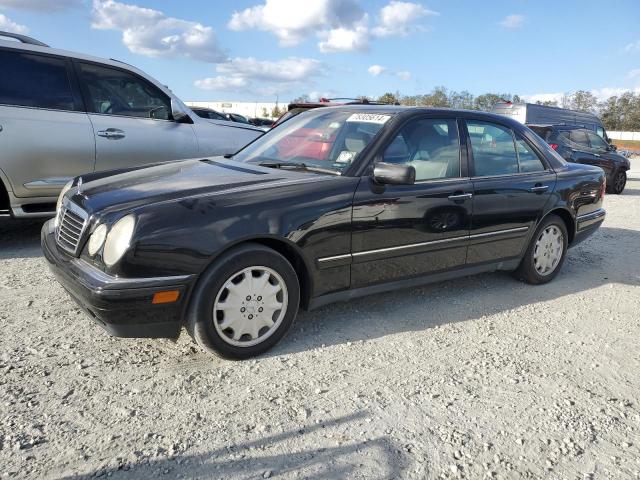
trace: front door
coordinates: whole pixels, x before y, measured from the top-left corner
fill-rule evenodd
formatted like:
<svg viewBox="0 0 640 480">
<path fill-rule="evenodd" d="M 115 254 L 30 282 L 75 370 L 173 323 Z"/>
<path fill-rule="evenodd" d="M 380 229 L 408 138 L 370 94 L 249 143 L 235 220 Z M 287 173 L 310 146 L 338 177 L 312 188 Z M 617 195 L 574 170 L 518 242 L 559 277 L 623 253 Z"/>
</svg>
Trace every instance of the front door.
<svg viewBox="0 0 640 480">
<path fill-rule="evenodd" d="M 81 85 L 83 89 L 90 119 L 93 125 L 96 147 L 96 171 L 125 168 L 139 165 L 198 156 L 198 147 L 194 131 L 190 124 L 176 122 L 171 119 L 171 102 L 169 97 L 145 79 L 127 71 L 102 65 L 81 62 L 77 64 Z"/>
<path fill-rule="evenodd" d="M 467 120 L 467 127 L 472 153 L 470 165 L 473 185 L 473 218 L 471 226 L 467 261 L 468 265 L 514 259 L 522 255 L 532 232 L 541 216 L 555 186 L 556 176 L 530 142 L 504 125 L 478 120 Z"/>
<path fill-rule="evenodd" d="M 8 179 L 14 194 L 18 197 L 44 197 L 55 198 L 68 180 L 78 175 L 92 171 L 95 158 L 94 138 L 90 121 L 83 109 L 80 96 L 72 81 L 71 62 L 65 58 L 48 55 L 34 54 L 8 48 L 0 50 L 0 148 L 0 166 Z"/>
<path fill-rule="evenodd" d="M 465 265 L 471 213 L 472 184 L 467 176 L 465 147 L 461 149 L 458 121 L 454 118 L 420 118 L 408 121 L 384 150 L 379 160 L 384 162 L 410 164 L 416 169 L 416 181 L 414 185 L 379 185 L 367 176 L 362 179 L 355 194 L 353 213 L 352 252 L 352 288 L 418 276 Z"/>
</svg>

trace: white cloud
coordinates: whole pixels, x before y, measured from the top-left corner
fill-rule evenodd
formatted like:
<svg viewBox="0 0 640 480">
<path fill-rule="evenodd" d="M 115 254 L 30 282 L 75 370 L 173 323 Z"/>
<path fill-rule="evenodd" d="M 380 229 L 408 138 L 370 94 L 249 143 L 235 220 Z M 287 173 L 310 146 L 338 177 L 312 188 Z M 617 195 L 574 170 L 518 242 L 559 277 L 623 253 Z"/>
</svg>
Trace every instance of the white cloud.
<svg viewBox="0 0 640 480">
<path fill-rule="evenodd" d="M 352 29 L 340 27 L 321 34 L 325 39 L 318 43 L 319 50 L 323 53 L 327 53 L 365 51 L 369 50 L 369 33 L 368 28 L 362 25 L 359 25 Z"/>
<path fill-rule="evenodd" d="M 438 14 L 417 3 L 393 0 L 379 11 L 377 25 L 372 28 L 369 24 L 370 15 L 361 7 L 359 0 L 317 0 L 311 1 L 289 0 L 265 0 L 264 4 L 254 6 L 233 14 L 228 24 L 229 28 L 237 31 L 255 29 L 272 33 L 277 37 L 281 46 L 294 46 L 313 36 L 319 37 L 318 47 L 321 52 L 326 53 L 361 51 L 367 51 L 372 38 L 404 35 L 426 29 L 416 23 L 421 17 Z"/>
<path fill-rule="evenodd" d="M 419 4 L 415 3 L 400 1 L 392 1 L 381 9 L 379 17 L 379 25 L 372 30 L 373 35 L 379 37 L 385 37 L 394 35 L 401 36 L 405 36 L 416 30 L 420 30 L 422 27 L 415 25 L 416 21 L 422 17 L 429 15 L 439 15 L 437 12 L 430 10 Z"/>
<path fill-rule="evenodd" d="M 17 10 L 25 10 L 43 12 L 61 11 L 80 6 L 82 4 L 82 0 L 0 0 L 0 7 L 4 7 Z"/>
<path fill-rule="evenodd" d="M 410 79 L 411 78 L 411 74 L 410 72 L 405 70 L 406 71 L 400 71 L 396 73 L 396 76 L 402 80 L 406 81 Z"/>
<path fill-rule="evenodd" d="M 92 27 L 98 29 L 121 31 L 123 42 L 131 52 L 152 57 L 177 57 L 181 56 L 203 61 L 218 62 L 226 60 L 226 56 L 219 46 L 212 28 L 196 22 L 169 17 L 160 11 L 122 3 L 112 0 L 94 0 L 93 7 L 93 18 Z"/>
<path fill-rule="evenodd" d="M 640 40 L 636 40 L 638 41 L 632 42 L 630 43 L 625 46 L 625 51 L 631 53 L 636 52 L 640 52 Z"/>
<path fill-rule="evenodd" d="M 10 32 L 10 33 L 25 34 L 28 32 L 28 28 L 13 21 L 11 19 L 0 13 L 0 30 Z"/>
<path fill-rule="evenodd" d="M 636 69 L 633 69 L 628 73 L 627 78 L 632 79 L 638 77 L 640 77 L 640 68 Z"/>
<path fill-rule="evenodd" d="M 234 12 L 228 24 L 229 28 L 236 31 L 251 29 L 263 30 L 275 34 L 282 46 L 295 46 L 308 37 L 319 31 L 350 26 L 363 18 L 364 13 L 356 0 L 319 0 L 311 1 L 289 0 L 265 0 L 264 4 L 248 8 L 240 12 Z"/>
<path fill-rule="evenodd" d="M 288 89 L 293 85 L 308 82 L 314 77 L 325 74 L 324 65 L 318 60 L 306 58 L 290 57 L 277 61 L 262 61 L 249 57 L 247 58 L 235 58 L 226 63 L 221 63 L 216 66 L 217 76 L 195 81 L 195 85 L 200 88 L 211 90 L 224 90 L 245 91 L 249 90 L 267 95 L 275 94 Z M 253 82 L 260 82 L 260 86 L 256 87 Z M 273 83 L 277 85 L 265 85 L 265 83 Z"/>
<path fill-rule="evenodd" d="M 234 58 L 230 62 L 219 64 L 216 68 L 217 72 L 225 75 L 249 77 L 256 80 L 281 82 L 296 81 L 302 81 L 314 76 L 320 75 L 324 73 L 324 68 L 322 63 L 318 60 L 306 58 L 290 57 L 277 61 L 260 61 L 251 57 L 246 58 Z"/>
<path fill-rule="evenodd" d="M 513 29 L 522 27 L 526 18 L 522 15 L 518 14 L 513 14 L 506 16 L 503 20 L 499 22 L 499 25 L 505 28 Z"/>
<path fill-rule="evenodd" d="M 249 81 L 243 77 L 235 77 L 217 76 L 215 77 L 211 77 L 200 80 L 196 80 L 194 83 L 196 87 L 206 90 L 222 90 L 226 91 L 233 90 L 242 90 L 249 86 Z"/>
<path fill-rule="evenodd" d="M 541 93 L 530 95 L 522 95 L 521 98 L 525 101 L 531 103 L 542 102 L 555 101 L 559 104 L 561 103 L 563 96 L 564 98 L 564 93 L 560 92 L 561 93 Z"/>
<path fill-rule="evenodd" d="M 368 73 L 375 77 L 378 76 L 385 71 L 386 71 L 386 68 L 381 66 L 382 65 L 373 64 L 375 65 L 371 65 L 368 69 Z"/>
</svg>

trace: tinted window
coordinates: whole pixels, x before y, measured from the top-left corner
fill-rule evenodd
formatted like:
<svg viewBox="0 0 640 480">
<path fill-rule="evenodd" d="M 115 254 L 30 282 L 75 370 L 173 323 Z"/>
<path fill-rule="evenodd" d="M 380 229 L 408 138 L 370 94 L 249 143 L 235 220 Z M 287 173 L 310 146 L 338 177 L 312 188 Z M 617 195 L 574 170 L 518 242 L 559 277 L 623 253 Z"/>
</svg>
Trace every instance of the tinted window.
<svg viewBox="0 0 640 480">
<path fill-rule="evenodd" d="M 460 149 L 457 123 L 455 119 L 423 119 L 412 121 L 405 125 L 387 148 L 383 156 L 385 162 L 410 165 L 416 169 L 416 181 L 432 179 L 460 177 Z"/>
<path fill-rule="evenodd" d="M 530 146 L 526 142 L 525 140 L 519 137 L 516 137 L 516 144 L 519 162 L 519 172 L 537 172 L 545 170 L 544 164 Z"/>
<path fill-rule="evenodd" d="M 57 58 L 7 51 L 0 51 L 0 102 L 2 104 L 64 110 L 75 110 L 74 101 L 65 61 Z"/>
<path fill-rule="evenodd" d="M 514 139 L 511 130 L 495 124 L 479 121 L 468 121 L 467 123 L 472 147 L 475 169 L 475 175 L 480 176 L 501 175 L 505 174 L 518 173 L 518 159 L 514 144 Z"/>
<path fill-rule="evenodd" d="M 606 150 L 608 145 L 600 136 L 592 132 L 587 132 L 587 135 L 589 139 L 591 147 L 595 149 Z"/>
<path fill-rule="evenodd" d="M 158 89 L 142 79 L 132 74 L 116 69 L 88 64 L 81 64 L 80 69 L 82 80 L 89 96 L 88 110 L 97 113 L 169 120 L 171 111 L 170 99 Z"/>
<path fill-rule="evenodd" d="M 585 130 L 579 129 L 577 130 L 571 130 L 570 133 L 570 140 L 574 143 L 579 144 L 577 145 L 588 147 L 589 145 L 587 134 Z"/>
</svg>

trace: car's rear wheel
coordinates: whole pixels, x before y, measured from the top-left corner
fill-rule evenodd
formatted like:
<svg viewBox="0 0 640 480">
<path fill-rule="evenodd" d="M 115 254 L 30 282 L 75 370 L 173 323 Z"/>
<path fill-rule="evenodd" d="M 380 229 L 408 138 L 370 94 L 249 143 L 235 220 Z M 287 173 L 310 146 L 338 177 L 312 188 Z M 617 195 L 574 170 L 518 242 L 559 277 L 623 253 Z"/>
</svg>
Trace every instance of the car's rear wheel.
<svg viewBox="0 0 640 480">
<path fill-rule="evenodd" d="M 227 253 L 213 264 L 202 276 L 193 293 L 187 316 L 187 330 L 200 346 L 223 357 L 241 359 L 261 354 L 276 344 L 286 333 L 293 323 L 298 311 L 300 289 L 296 272 L 286 258 L 273 250 L 258 244 L 246 244 Z"/>
<path fill-rule="evenodd" d="M 556 215 L 548 215 L 538 227 L 529 245 L 520 265 L 515 273 L 518 278 L 530 284 L 543 284 L 552 280 L 559 272 L 565 258 L 568 245 L 568 233 L 564 221 Z"/>
<path fill-rule="evenodd" d="M 608 193 L 618 194 L 622 193 L 626 185 L 627 179 L 626 171 L 620 170 L 614 174 L 612 182 L 609 184 L 607 186 Z"/>
</svg>

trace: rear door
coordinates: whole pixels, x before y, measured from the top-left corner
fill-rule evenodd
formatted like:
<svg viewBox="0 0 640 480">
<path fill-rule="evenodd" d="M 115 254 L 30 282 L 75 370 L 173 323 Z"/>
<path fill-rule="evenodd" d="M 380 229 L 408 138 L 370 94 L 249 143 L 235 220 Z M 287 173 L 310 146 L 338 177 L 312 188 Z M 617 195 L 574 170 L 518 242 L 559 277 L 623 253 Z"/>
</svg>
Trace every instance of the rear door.
<svg viewBox="0 0 640 480">
<path fill-rule="evenodd" d="M 467 264 L 477 264 L 518 258 L 525 249 L 527 241 L 555 187 L 556 175 L 546 163 L 541 153 L 537 151 L 531 142 L 518 132 L 503 124 L 480 120 L 470 119 L 466 122 L 471 148 L 471 166 L 473 189 L 473 210 L 467 259 Z"/>
<path fill-rule="evenodd" d="M 10 186 L 17 197 L 55 197 L 70 178 L 93 170 L 95 155 L 95 146 L 92 127 L 83 106 L 72 72 L 71 62 L 68 58 L 50 55 L 36 54 L 15 49 L 0 49 L 0 167 L 10 182 Z"/>
<path fill-rule="evenodd" d="M 590 152 L 594 157 L 593 164 L 598 166 L 603 169 L 610 179 L 615 166 L 615 156 L 609 150 L 609 146 L 603 138 L 594 132 L 588 131 L 586 133 L 588 137 L 590 145 Z"/>
<path fill-rule="evenodd" d="M 87 106 L 88 113 L 94 129 L 96 149 L 96 158 L 95 171 L 101 171 L 197 156 L 198 146 L 194 130 L 190 124 L 175 122 L 171 116 L 171 100 L 166 94 L 145 79 L 127 70 L 99 64 L 84 62 L 76 62 L 76 67 Z"/>
<path fill-rule="evenodd" d="M 417 276 L 463 266 L 465 262 L 471 214 L 472 184 L 467 175 L 466 146 L 461 149 L 465 139 L 460 133 L 459 125 L 455 117 L 448 116 L 439 118 L 425 117 L 414 118 L 401 127 L 393 140 L 382 151 L 377 161 L 413 165 L 416 171 L 416 180 L 414 185 L 378 185 L 365 176 L 359 184 L 354 198 L 352 248 L 352 288 Z"/>
</svg>

